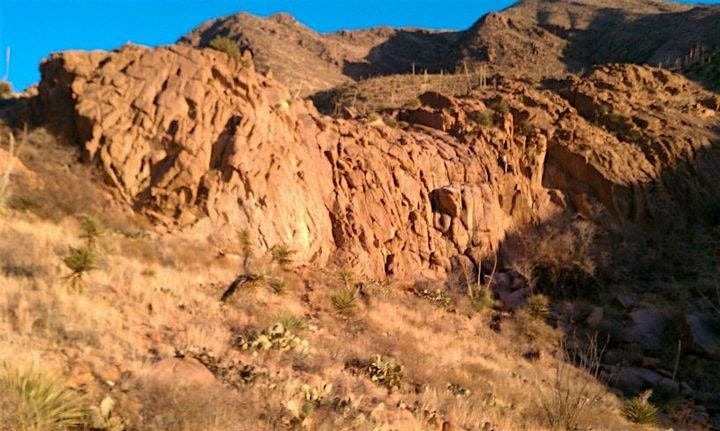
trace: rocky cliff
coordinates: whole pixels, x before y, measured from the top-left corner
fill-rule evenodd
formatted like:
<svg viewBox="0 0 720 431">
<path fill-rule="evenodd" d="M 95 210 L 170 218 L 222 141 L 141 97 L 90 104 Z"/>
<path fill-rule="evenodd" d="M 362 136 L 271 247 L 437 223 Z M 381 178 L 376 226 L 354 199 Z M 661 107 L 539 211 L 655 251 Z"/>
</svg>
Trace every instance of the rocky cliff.
<svg viewBox="0 0 720 431">
<path fill-rule="evenodd" d="M 529 224 L 542 222 L 566 210 L 589 218 L 640 221 L 662 215 L 667 202 L 670 210 L 718 191 L 717 158 L 712 147 L 719 123 L 717 97 L 679 76 L 664 70 L 637 66 L 605 66 L 586 77 L 555 82 L 542 89 L 521 81 L 504 81 L 463 98 L 451 98 L 433 92 L 421 95 L 417 109 L 405 109 L 375 121 L 336 119 L 319 114 L 310 101 L 298 99 L 272 77 L 231 61 L 224 53 L 181 46 L 150 48 L 127 46 L 111 53 L 68 52 L 54 55 L 41 66 L 43 75 L 36 110 L 48 125 L 65 118 L 64 133 L 74 138 L 128 205 L 171 228 L 194 229 L 223 238 L 218 243 L 236 244 L 238 231 L 246 229 L 264 253 L 284 244 L 296 252 L 297 261 L 322 265 L 335 259 L 373 277 L 431 275 L 449 271 L 453 265 L 476 266 L 495 253 L 507 233 Z M 673 181 L 664 180 L 669 171 L 675 172 Z"/>
</svg>

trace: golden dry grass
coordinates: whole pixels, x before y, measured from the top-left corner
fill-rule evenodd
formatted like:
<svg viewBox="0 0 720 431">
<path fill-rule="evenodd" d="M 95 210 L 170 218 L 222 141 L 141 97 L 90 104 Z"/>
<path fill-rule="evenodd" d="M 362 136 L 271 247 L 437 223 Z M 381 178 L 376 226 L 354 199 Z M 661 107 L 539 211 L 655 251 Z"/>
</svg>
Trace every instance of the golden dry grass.
<svg viewBox="0 0 720 431">
<path fill-rule="evenodd" d="M 109 423 L 141 430 L 240 429 L 283 429 L 434 430 L 449 421 L 459 429 L 481 429 L 487 424 L 496 430 L 547 429 L 539 395 L 551 388 L 561 334 L 541 321 L 522 315 L 504 316 L 501 333 L 489 329 L 493 310 L 474 312 L 466 296 L 452 297 L 456 306 L 450 311 L 395 285 L 337 275 L 343 270 L 303 268 L 283 271 L 283 295 L 266 283 L 239 290 L 225 302 L 218 301 L 222 293 L 242 270 L 242 256 L 219 256 L 211 240 L 191 232 L 180 235 L 158 234 L 141 222 L 113 210 L 99 211 L 93 197 L 105 193 L 98 187 L 85 192 L 85 204 L 72 203 L 60 212 L 46 211 L 44 202 L 36 210 L 12 209 L 0 219 L 0 286 L 0 360 L 18 367 L 33 367 L 61 375 L 67 384 L 87 394 L 94 411 L 102 410 L 101 401 L 111 399 L 114 407 L 94 420 L 97 427 L 111 429 Z M 307 329 L 298 327 L 293 330 L 310 345 L 310 352 L 239 349 L 235 342 L 240 334 L 273 326 L 280 316 L 295 316 L 307 322 Z M 163 385 L 151 380 L 156 362 L 179 355 L 199 358 L 219 379 L 212 390 Z M 69 247 L 84 244 L 81 214 L 94 214 L 106 227 L 96 241 L 99 259 L 95 269 L 84 274 L 82 291 L 71 290 L 66 278 L 69 272 L 62 260 Z M 631 426 L 622 419 L 617 399 L 602 388 L 603 400 L 583 421 L 599 429 L 627 429 Z M 375 354 L 394 358 L 403 368 L 403 378 L 392 390 L 372 380 L 365 365 Z M 338 313 L 331 296 L 360 280 L 366 283 L 351 313 Z M 31 160 L 26 164 L 47 173 L 58 169 L 48 161 Z M 53 190 L 40 187 L 26 190 L 44 200 Z M 522 354 L 531 349 L 540 350 L 539 360 L 529 361 Z M 0 417 L 13 407 L 11 400 L 0 403 Z M 253 264 L 269 269 L 274 263 L 258 261 Z"/>
</svg>

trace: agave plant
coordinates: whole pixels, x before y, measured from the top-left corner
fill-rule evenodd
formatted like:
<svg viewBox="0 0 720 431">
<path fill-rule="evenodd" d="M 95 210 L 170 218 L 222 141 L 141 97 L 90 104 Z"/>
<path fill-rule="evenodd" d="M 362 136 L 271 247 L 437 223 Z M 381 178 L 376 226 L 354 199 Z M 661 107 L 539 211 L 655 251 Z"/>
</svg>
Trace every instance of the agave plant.
<svg viewBox="0 0 720 431">
<path fill-rule="evenodd" d="M 64 386 L 56 379 L 36 371 L 26 371 L 12 370 L 6 367 L 0 377 L 0 388 L 19 401 L 14 419 L 17 423 L 18 428 L 24 430 L 51 430 L 83 427 L 88 419 L 88 410 L 85 398 L 73 390 Z"/>
</svg>

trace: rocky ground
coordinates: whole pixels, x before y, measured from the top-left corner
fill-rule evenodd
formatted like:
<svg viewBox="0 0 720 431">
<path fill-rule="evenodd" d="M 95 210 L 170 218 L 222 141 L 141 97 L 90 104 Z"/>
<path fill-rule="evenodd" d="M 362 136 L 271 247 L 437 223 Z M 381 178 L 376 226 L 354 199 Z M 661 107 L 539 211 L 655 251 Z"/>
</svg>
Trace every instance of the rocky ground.
<svg viewBox="0 0 720 431">
<path fill-rule="evenodd" d="M 294 34 L 314 53 L 333 40 L 332 62 L 378 61 L 371 76 L 399 72 L 407 60 L 393 55 L 398 64 L 368 54 L 380 39 L 401 37 L 446 48 L 469 38 L 466 34 L 378 30 L 318 36 L 284 15 L 264 20 L 241 14 L 205 25 L 175 46 L 152 48 L 128 45 L 111 52 L 67 52 L 54 54 L 42 64 L 39 88 L 1 102 L 0 155 L 0 280 L 4 288 L 1 341 L 6 368 L 1 387 L 0 422 L 8 429 L 90 428 L 95 429 L 650 429 L 657 426 L 690 429 L 719 429 L 720 294 L 718 290 L 720 97 L 703 80 L 713 72 L 711 51 L 696 53 L 678 69 L 697 81 L 661 67 L 613 63 L 591 68 L 581 75 L 541 72 L 542 79 L 502 71 L 502 61 L 461 73 L 380 76 L 365 81 L 301 58 L 321 81 L 308 83 L 317 93 L 298 91 L 285 54 L 260 48 L 270 33 Z M 523 32 L 521 11 L 538 9 L 546 31 L 582 36 L 607 9 L 582 1 L 566 23 L 557 4 L 528 1 L 476 24 L 476 42 L 493 22 Z M 35 367 L 62 378 L 55 387 L 71 387 L 77 421 L 43 421 L 8 375 Z M 635 20 L 705 14 L 712 20 L 716 10 L 649 2 L 625 2 L 622 9 Z M 203 47 L 220 27 L 247 38 L 241 59 Z M 465 53 L 482 61 L 477 42 Z"/>
</svg>

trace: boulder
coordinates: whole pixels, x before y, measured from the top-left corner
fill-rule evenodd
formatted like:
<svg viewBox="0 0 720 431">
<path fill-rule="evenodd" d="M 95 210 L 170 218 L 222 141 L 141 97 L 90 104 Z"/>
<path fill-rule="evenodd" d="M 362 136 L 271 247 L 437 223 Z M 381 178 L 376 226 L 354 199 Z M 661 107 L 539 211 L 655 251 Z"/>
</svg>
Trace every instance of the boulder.
<svg viewBox="0 0 720 431">
<path fill-rule="evenodd" d="M 146 378 L 176 387 L 178 386 L 207 387 L 217 385 L 218 383 L 213 374 L 207 368 L 194 358 L 167 358 L 161 360 L 153 365 L 147 373 Z"/>
<path fill-rule="evenodd" d="M 686 327 L 687 339 L 690 348 L 702 354 L 711 356 L 720 360 L 720 319 L 713 318 L 696 313 L 685 315 L 684 322 Z"/>
</svg>

